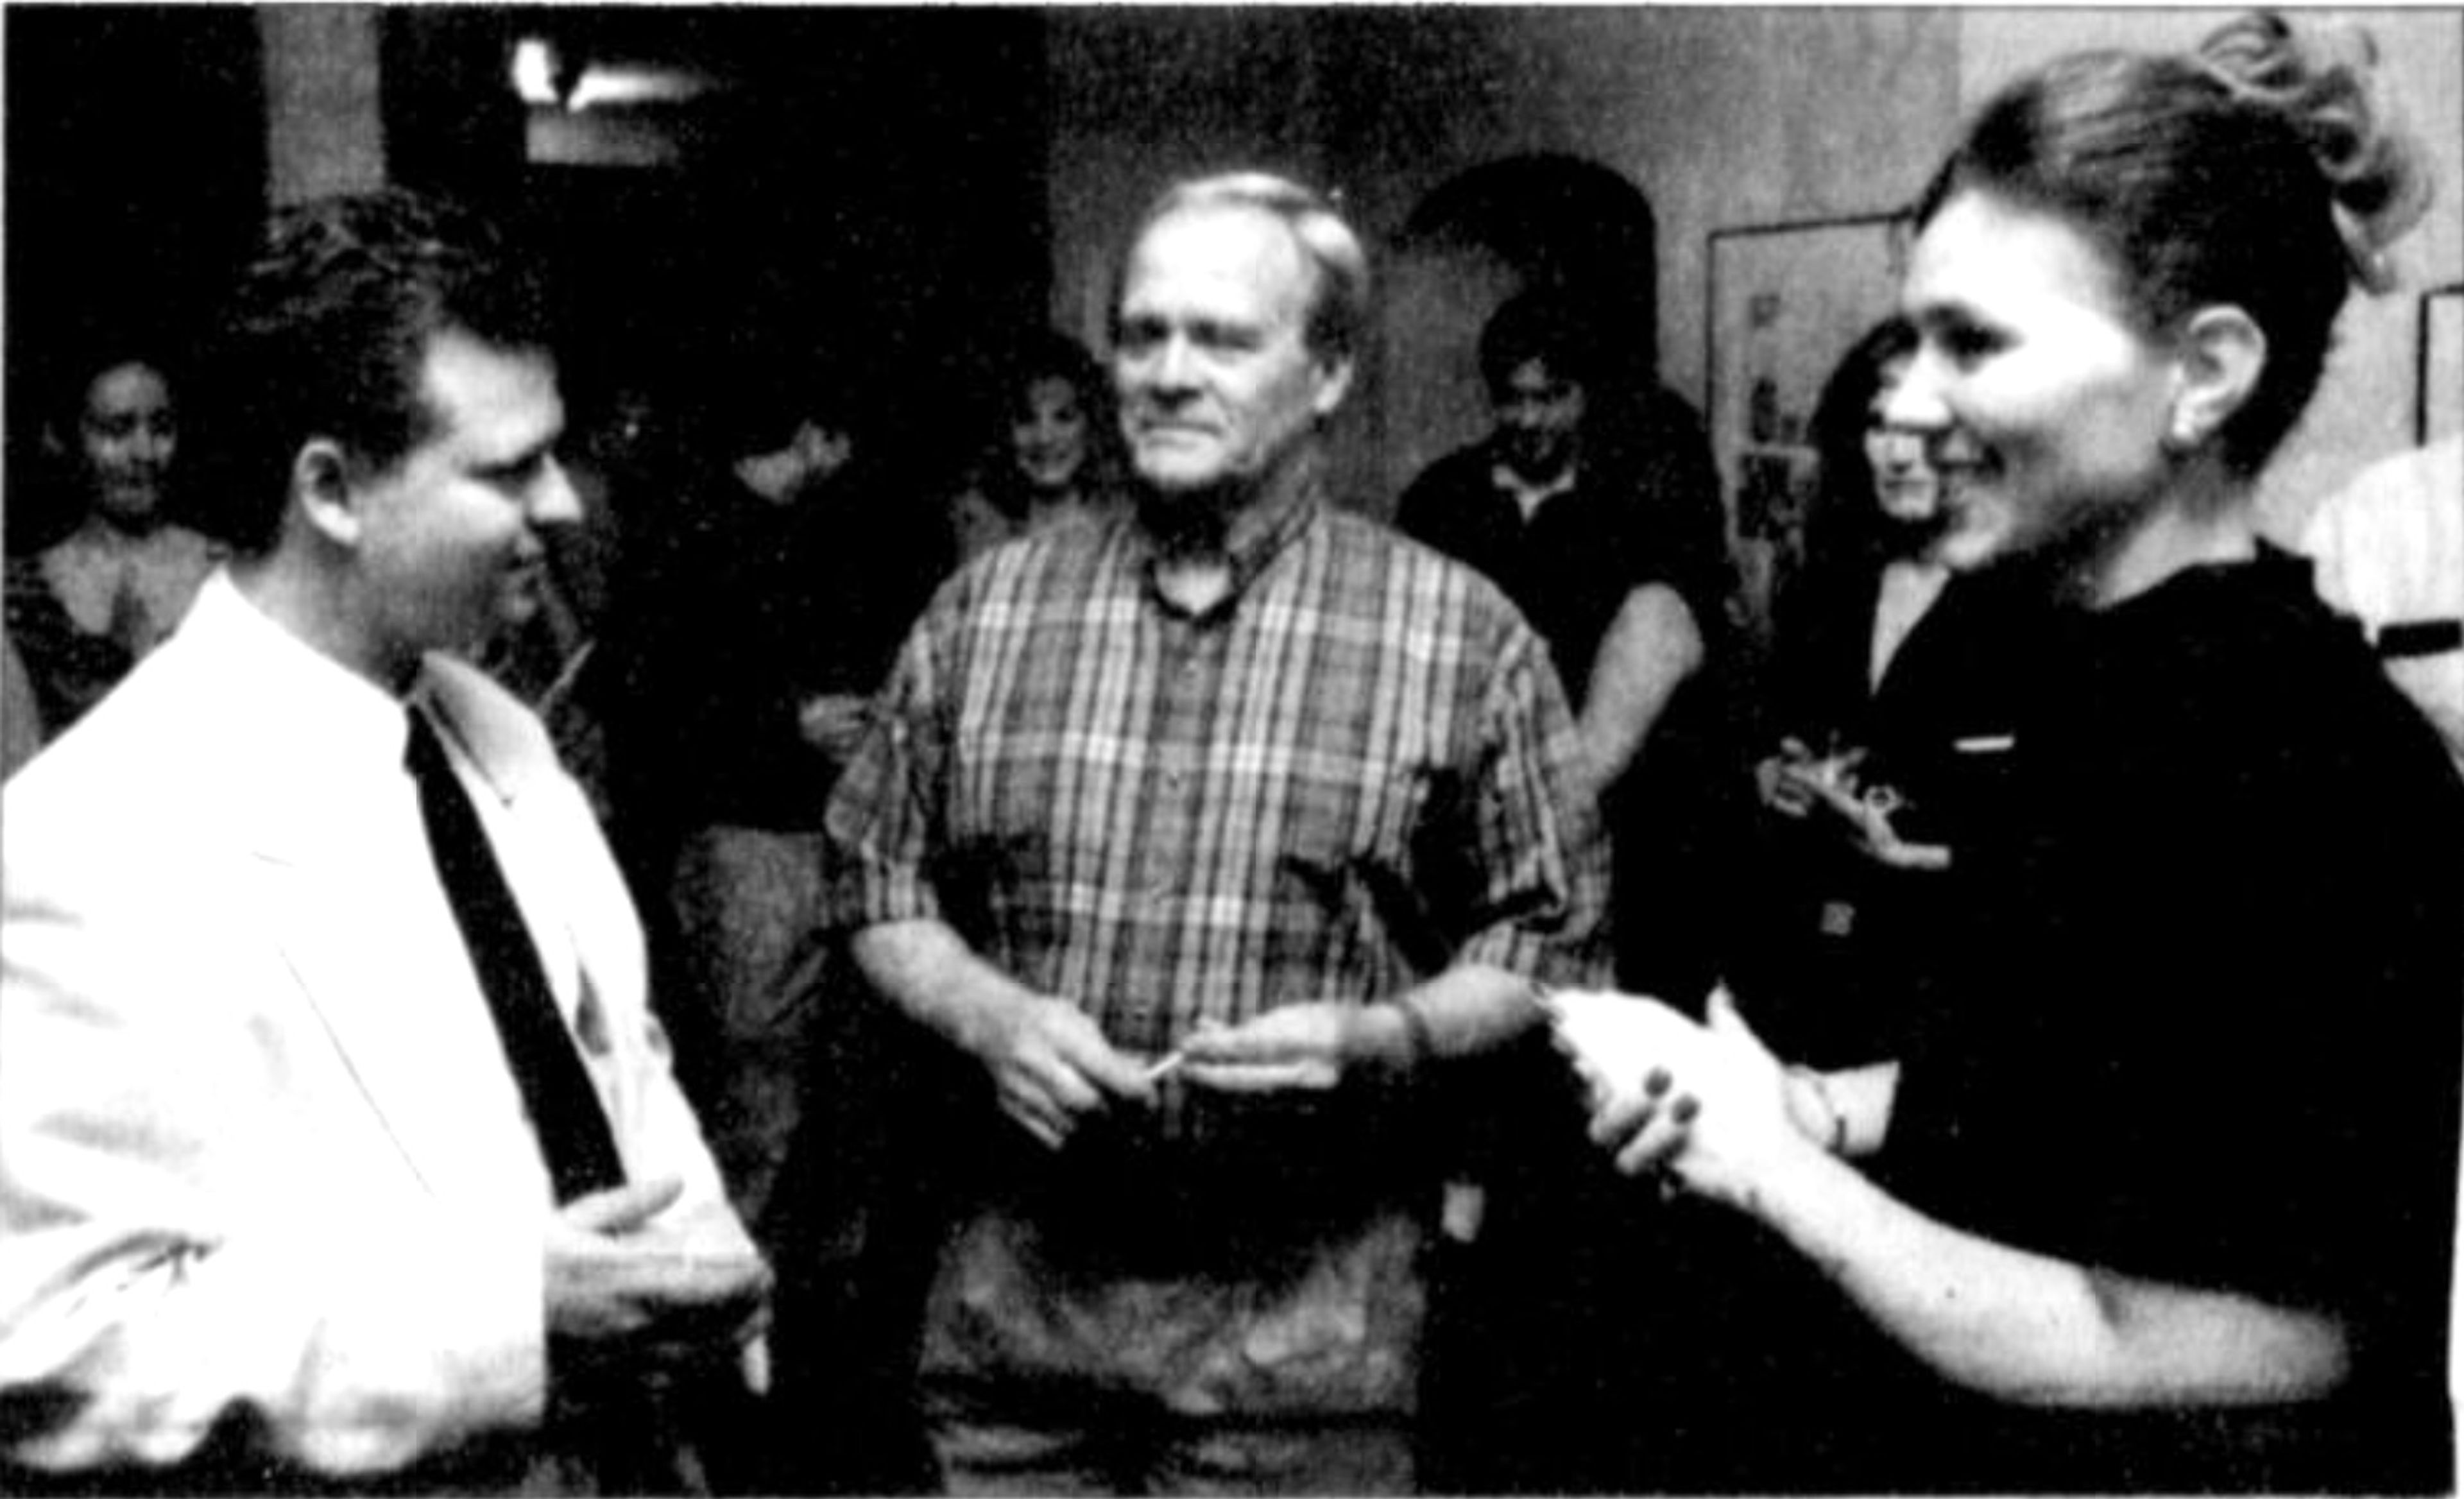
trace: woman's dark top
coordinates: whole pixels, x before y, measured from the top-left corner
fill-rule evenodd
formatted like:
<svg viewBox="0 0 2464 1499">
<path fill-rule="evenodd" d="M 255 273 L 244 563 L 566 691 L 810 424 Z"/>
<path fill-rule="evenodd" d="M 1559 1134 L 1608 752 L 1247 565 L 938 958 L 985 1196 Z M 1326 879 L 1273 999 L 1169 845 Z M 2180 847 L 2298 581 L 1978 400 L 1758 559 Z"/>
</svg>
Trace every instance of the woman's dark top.
<svg viewBox="0 0 2464 1499">
<path fill-rule="evenodd" d="M 2246 1295 L 2337 1316 L 2350 1334 L 2353 1374 L 2341 1397 L 2309 1406 L 2126 1415 L 2041 1414 L 1957 1393 L 1912 1363 L 1866 1383 L 1884 1469 L 1842 1480 L 1895 1488 L 2413 1490 L 2448 1486 L 2444 1368 L 2464 1020 L 2464 791 L 2426 725 L 2383 679 L 2355 628 L 2316 602 L 2304 565 L 2270 548 L 2255 562 L 2197 568 L 2112 608 L 2059 617 L 2013 719 L 1992 814 L 1963 834 L 1950 917 L 1920 963 L 1897 1106 L 1877 1177 L 1913 1207 L 1989 1240 L 2130 1276 Z"/>
<path fill-rule="evenodd" d="M 1715 646 L 1726 626 L 1731 570 L 1727 556 L 1717 479 L 1699 420 L 1674 396 L 1652 399 L 1628 425 L 1598 424 L 1586 433 L 1574 485 L 1525 518 L 1513 497 L 1491 476 L 1502 461 L 1494 436 L 1442 457 L 1415 479 L 1397 506 L 1397 529 L 1478 569 L 1501 587 L 1549 645 L 1570 701 L 1579 713 L 1588 693 L 1598 649 L 1631 592 L 1649 584 L 1668 586 L 1683 600 L 1706 644 Z"/>
</svg>

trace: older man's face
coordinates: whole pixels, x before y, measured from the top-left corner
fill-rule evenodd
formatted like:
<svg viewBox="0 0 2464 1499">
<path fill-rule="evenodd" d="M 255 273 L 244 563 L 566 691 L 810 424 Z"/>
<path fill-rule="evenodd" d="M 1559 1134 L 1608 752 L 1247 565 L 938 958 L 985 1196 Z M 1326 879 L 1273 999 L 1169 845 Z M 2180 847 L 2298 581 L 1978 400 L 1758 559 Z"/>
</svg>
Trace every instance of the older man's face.
<svg viewBox="0 0 2464 1499">
<path fill-rule="evenodd" d="M 1169 496 L 1231 492 L 1244 496 L 1277 471 L 1319 419 L 1339 405 L 1350 378 L 1350 364 L 1326 360 L 1307 346 L 1305 323 L 1313 273 L 1302 248 L 1281 222 L 1264 211 L 1239 207 L 1203 207 L 1179 211 L 1152 224 L 1133 251 L 1123 290 L 1114 364 L 1124 430 L 1135 472 L 1154 491 Z"/>
</svg>

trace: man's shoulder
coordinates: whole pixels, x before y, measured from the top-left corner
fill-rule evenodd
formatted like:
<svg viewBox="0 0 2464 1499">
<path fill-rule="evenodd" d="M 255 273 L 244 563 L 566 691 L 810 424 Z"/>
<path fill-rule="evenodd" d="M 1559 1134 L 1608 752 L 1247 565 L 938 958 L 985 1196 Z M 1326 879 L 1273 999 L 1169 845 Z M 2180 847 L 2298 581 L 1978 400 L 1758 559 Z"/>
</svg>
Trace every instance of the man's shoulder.
<svg viewBox="0 0 2464 1499">
<path fill-rule="evenodd" d="M 1323 507 L 1317 523 L 1328 547 L 1338 556 L 1379 562 L 1388 566 L 1408 569 L 1435 569 L 1445 572 L 1469 569 L 1392 523 L 1380 520 L 1368 511 L 1355 506 L 1328 503 Z"/>
<path fill-rule="evenodd" d="M 2464 571 L 2464 437 L 2424 449 L 2411 450 L 2373 465 L 2320 503 L 2299 539 L 2299 550 L 2317 561 L 2330 577 L 2382 573 L 2409 576 L 2438 570 Z"/>
<path fill-rule="evenodd" d="M 2366 516 L 2386 512 L 2401 513 L 2417 507 L 2447 513 L 2464 511 L 2464 435 L 2456 435 L 2427 446 L 2401 451 L 2371 463 L 2321 504 L 2323 511 L 2347 511 Z"/>
<path fill-rule="evenodd" d="M 102 859 L 135 841 L 147 844 L 149 860 L 172 853 L 181 825 L 209 814 L 225 803 L 215 793 L 232 759 L 233 716 L 216 697 L 214 673 L 176 638 L 145 659 L 92 709 L 26 763 L 7 783 L 0 817 L 12 875 L 32 869 L 31 860 L 55 853 L 80 853 Z"/>
<path fill-rule="evenodd" d="M 1353 510 L 1329 507 L 1323 518 L 1328 544 L 1337 557 L 1336 585 L 1348 589 L 1361 586 L 1353 575 L 1365 567 L 1389 575 L 1385 596 L 1428 617 L 1430 621 L 1487 637 L 1529 632 L 1529 627 L 1507 594 L 1482 571 L 1394 526 Z"/>
<path fill-rule="evenodd" d="M 2433 751 L 2426 726 L 2383 672 L 2360 626 L 2314 594 L 2303 560 L 2269 544 L 2253 562 L 2192 573 L 2172 585 L 2176 600 L 2155 599 L 2141 631 L 2120 642 L 2146 666 L 2138 681 L 2127 665 L 2101 672 L 2093 691 L 2110 692 L 2118 679 L 2155 705 L 2148 716 L 2171 723 L 2194 778 L 2212 780 L 2214 766 L 2240 765 L 2242 778 L 2254 784 L 2317 785 L 2325 767 L 2343 766 L 2342 774 L 2373 782 L 2407 773 L 2447 779 L 2445 757 Z M 2251 756 L 2251 745 L 2268 745 L 2265 756 Z"/>
<path fill-rule="evenodd" d="M 1027 529 L 988 548 L 961 564 L 942 581 L 927 614 L 947 616 L 993 606 L 1009 610 L 1046 597 L 1072 597 L 1103 576 L 1126 576 L 1123 543 L 1133 519 L 1124 506 L 1066 518 Z"/>
</svg>

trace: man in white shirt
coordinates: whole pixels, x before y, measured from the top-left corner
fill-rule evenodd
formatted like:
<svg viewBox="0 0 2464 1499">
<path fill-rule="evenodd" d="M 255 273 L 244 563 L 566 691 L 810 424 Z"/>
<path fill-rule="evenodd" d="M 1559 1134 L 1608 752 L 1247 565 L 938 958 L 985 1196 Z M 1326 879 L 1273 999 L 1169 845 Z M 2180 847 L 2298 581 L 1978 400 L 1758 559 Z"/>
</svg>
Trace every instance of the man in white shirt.
<svg viewBox="0 0 2464 1499">
<path fill-rule="evenodd" d="M 580 518 L 553 449 L 564 420 L 534 292 L 480 225 L 443 206 L 389 191 L 311 204 L 281 217 L 236 299 L 215 391 L 234 454 L 219 527 L 235 548 L 177 635 L 6 789 L 0 1000 L 0 1488 L 35 1477 L 187 1487 L 429 1482 L 451 1488 L 688 1488 L 703 1476 L 691 1444 L 694 1415 L 740 1395 L 753 1369 L 769 1274 L 733 1213 L 648 1007 L 640 926 L 585 803 L 532 713 L 455 655 L 538 608 L 545 527 Z"/>
<path fill-rule="evenodd" d="M 2362 621 L 2390 678 L 2429 717 L 2464 773 L 2464 432 L 2382 459 L 2319 506 L 2303 535 L 2301 547 L 2315 562 L 2318 586 L 2326 602 Z"/>
</svg>

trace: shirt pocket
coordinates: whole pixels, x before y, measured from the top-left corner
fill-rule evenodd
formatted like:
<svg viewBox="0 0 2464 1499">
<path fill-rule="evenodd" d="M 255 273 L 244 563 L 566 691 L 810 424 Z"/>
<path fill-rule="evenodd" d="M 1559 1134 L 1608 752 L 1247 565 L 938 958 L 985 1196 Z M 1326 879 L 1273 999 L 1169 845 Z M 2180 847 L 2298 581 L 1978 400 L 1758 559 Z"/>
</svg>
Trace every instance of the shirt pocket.
<svg viewBox="0 0 2464 1499">
<path fill-rule="evenodd" d="M 979 939 L 988 930 L 1012 926 L 1027 908 L 1048 908 L 1057 902 L 1057 890 L 1084 861 L 1084 839 L 1067 820 L 1060 748 L 1005 754 L 994 759 L 958 757 L 935 881 L 965 933 Z"/>
<path fill-rule="evenodd" d="M 1357 763 L 1338 775 L 1297 771 L 1286 796 L 1282 833 L 1274 859 L 1277 901 L 1323 924 L 1331 940 L 1371 953 L 1402 952 L 1419 970 L 1441 966 L 1452 942 L 1442 932 L 1449 853 L 1472 854 L 1470 848 L 1451 849 L 1431 813 L 1445 803 L 1447 777 L 1424 761 L 1395 764 Z M 1330 964 L 1344 967 L 1340 955 L 1329 955 Z"/>
</svg>

